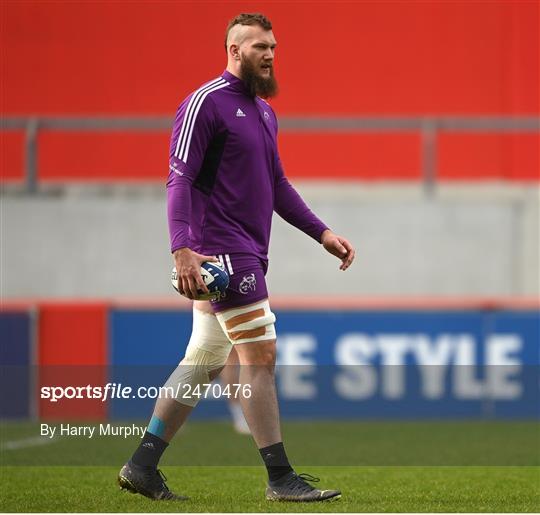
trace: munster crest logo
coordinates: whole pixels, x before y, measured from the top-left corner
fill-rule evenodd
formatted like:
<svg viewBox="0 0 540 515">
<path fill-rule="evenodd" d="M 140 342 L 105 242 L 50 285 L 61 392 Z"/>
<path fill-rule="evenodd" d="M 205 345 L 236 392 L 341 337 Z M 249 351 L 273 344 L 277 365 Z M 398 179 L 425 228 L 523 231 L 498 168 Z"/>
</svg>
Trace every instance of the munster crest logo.
<svg viewBox="0 0 540 515">
<path fill-rule="evenodd" d="M 250 291 L 255 291 L 256 289 L 256 278 L 254 273 L 251 273 L 251 274 L 244 276 L 239 286 L 239 290 L 241 294 L 246 294 Z"/>
</svg>

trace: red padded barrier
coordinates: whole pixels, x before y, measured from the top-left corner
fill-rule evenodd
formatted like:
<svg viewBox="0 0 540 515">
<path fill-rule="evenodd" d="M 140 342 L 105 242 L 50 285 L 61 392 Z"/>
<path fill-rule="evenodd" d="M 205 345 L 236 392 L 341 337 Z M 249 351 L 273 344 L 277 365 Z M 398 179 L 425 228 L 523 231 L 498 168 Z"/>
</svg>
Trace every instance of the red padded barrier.
<svg viewBox="0 0 540 515">
<path fill-rule="evenodd" d="M 169 134 L 164 132 L 152 133 L 126 132 L 128 133 L 74 132 L 70 133 L 44 132 L 39 138 L 40 151 L 38 164 L 40 172 L 40 179 L 47 180 L 140 180 L 161 180 L 165 183 L 168 171 Z"/>
<path fill-rule="evenodd" d="M 439 173 L 438 178 L 445 180 L 479 180 L 483 179 L 540 180 L 540 134 L 528 133 L 524 134 L 464 133 L 441 133 L 438 138 L 439 146 L 438 167 Z"/>
<path fill-rule="evenodd" d="M 417 133 L 287 133 L 280 133 L 280 153 L 287 175 L 296 179 L 393 180 L 419 180 L 421 176 L 421 135 Z M 45 132 L 39 136 L 39 179 L 45 181 L 160 181 L 166 183 L 169 133 L 69 133 Z M 438 138 L 438 178 L 442 180 L 503 180 L 538 181 L 540 172 L 540 135 L 532 133 L 439 133 Z M 9 133 L 2 159 L 3 179 L 23 179 L 22 135 Z"/>
<path fill-rule="evenodd" d="M 40 375 L 38 383 L 40 387 L 47 386 L 71 386 L 102 385 L 107 382 L 107 305 L 103 303 L 48 303 L 40 306 L 39 317 L 39 345 L 38 360 L 40 367 Z M 107 404 L 95 399 L 65 399 L 54 402 L 40 398 L 39 407 L 40 417 L 44 419 L 105 419 Z"/>
<path fill-rule="evenodd" d="M 22 180 L 24 173 L 24 133 L 19 131 L 0 131 L 0 177 L 2 181 Z"/>
<path fill-rule="evenodd" d="M 420 179 L 421 167 L 420 135 L 416 133 L 381 133 L 377 134 L 361 133 L 285 133 L 280 135 L 280 154 L 287 174 L 296 178 L 379 180 L 389 179 L 408 180 Z"/>
<path fill-rule="evenodd" d="M 386 133 L 378 134 L 354 133 L 337 134 L 333 133 L 282 133 L 280 137 L 280 148 L 282 160 L 289 175 L 296 178 L 326 178 L 330 176 L 334 179 L 398 179 L 407 180 L 420 178 L 420 135 L 415 133 L 399 134 Z M 46 180 L 132 180 L 151 179 L 166 183 L 169 134 L 153 134 L 149 136 L 137 133 L 110 134 L 84 133 L 61 134 L 54 132 L 43 134 L 40 138 L 41 151 L 39 160 L 40 178 Z"/>
</svg>

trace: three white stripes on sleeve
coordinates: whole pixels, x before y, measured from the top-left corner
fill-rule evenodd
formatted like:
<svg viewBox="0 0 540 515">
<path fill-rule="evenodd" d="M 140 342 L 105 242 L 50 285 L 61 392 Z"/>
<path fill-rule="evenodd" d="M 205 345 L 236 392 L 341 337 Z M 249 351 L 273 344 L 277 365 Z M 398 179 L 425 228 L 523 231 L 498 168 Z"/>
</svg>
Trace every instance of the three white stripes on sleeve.
<svg viewBox="0 0 540 515">
<path fill-rule="evenodd" d="M 192 96 L 187 106 L 181 129 L 179 135 L 175 151 L 175 156 L 186 164 L 188 156 L 196 118 L 206 96 L 210 93 L 226 86 L 230 84 L 221 77 L 199 88 Z"/>
</svg>

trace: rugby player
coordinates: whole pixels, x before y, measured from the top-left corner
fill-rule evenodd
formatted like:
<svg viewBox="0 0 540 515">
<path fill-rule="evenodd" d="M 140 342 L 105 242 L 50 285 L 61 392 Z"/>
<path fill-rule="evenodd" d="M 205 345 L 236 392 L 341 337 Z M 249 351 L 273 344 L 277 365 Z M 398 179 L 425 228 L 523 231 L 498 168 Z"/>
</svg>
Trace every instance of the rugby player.
<svg viewBox="0 0 540 515">
<path fill-rule="evenodd" d="M 262 14 L 241 14 L 230 21 L 226 31 L 227 68 L 221 76 L 203 85 L 183 101 L 176 114 L 170 148 L 169 178 L 167 184 L 169 230 L 175 265 L 179 275 L 178 290 L 190 299 L 198 299 L 197 289 L 208 292 L 200 274 L 200 264 L 206 261 L 221 261 L 229 273 L 230 283 L 225 295 L 212 302 L 194 301 L 193 328 L 185 356 L 165 385 L 186 386 L 188 391 L 217 377 L 234 345 L 240 361 L 240 383 L 250 385 L 251 397 L 241 396 L 240 402 L 252 435 L 268 473 L 267 499 L 285 501 L 321 501 L 340 498 L 339 490 L 319 490 L 308 483 L 318 479 L 306 474 L 297 474 L 289 463 L 281 436 L 274 372 L 276 349 L 275 317 L 270 308 L 265 278 L 272 215 L 274 211 L 288 222 L 323 245 L 324 249 L 341 260 L 340 269 L 345 271 L 354 260 L 355 250 L 347 240 L 333 233 L 307 206 L 285 177 L 277 147 L 277 118 L 266 100 L 278 93 L 273 67 L 276 42 L 270 21 Z M 119 473 L 118 480 L 121 487 L 157 500 L 180 500 L 186 497 L 170 492 L 157 465 L 170 440 L 185 421 L 198 401 L 198 397 L 181 394 L 176 398 L 159 398 L 146 432 L 138 448 Z"/>
</svg>

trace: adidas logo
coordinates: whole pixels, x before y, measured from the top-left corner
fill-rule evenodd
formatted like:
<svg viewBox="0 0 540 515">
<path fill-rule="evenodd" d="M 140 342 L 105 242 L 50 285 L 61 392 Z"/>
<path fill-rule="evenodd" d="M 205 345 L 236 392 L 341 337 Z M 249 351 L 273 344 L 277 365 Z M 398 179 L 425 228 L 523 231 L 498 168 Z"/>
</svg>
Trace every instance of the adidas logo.
<svg viewBox="0 0 540 515">
<path fill-rule="evenodd" d="M 239 107 L 236 113 L 236 117 L 246 117 L 246 115 Z"/>
</svg>

